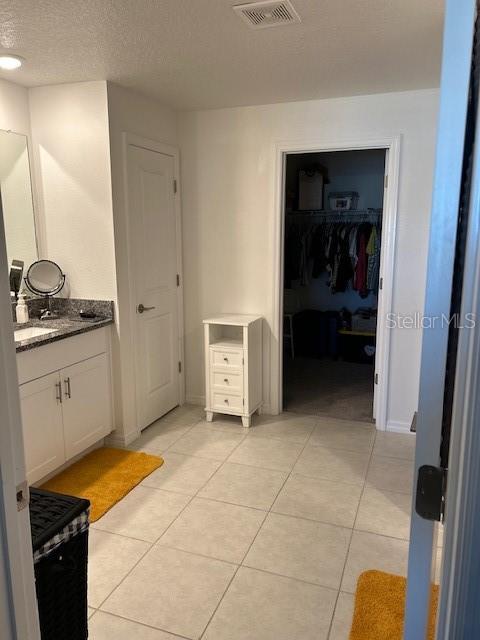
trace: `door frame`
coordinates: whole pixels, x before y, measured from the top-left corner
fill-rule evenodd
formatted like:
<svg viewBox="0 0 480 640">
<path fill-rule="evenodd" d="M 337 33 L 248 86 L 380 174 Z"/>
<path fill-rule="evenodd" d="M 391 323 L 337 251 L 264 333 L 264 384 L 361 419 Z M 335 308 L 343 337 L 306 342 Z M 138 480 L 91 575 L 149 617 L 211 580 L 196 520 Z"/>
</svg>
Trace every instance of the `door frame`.
<svg viewBox="0 0 480 640">
<path fill-rule="evenodd" d="M 451 311 L 453 275 L 454 271 L 458 220 L 463 171 L 472 59 L 472 54 L 476 9 L 476 0 L 447 0 L 444 26 L 442 63 L 434 177 L 433 186 L 423 316 L 433 318 L 449 317 Z M 422 348 L 419 387 L 413 494 L 412 500 L 404 636 L 405 640 L 415 640 L 426 637 L 428 622 L 433 566 L 432 556 L 436 551 L 437 522 L 420 517 L 415 508 L 419 467 L 426 465 L 437 467 L 440 461 L 440 454 L 449 332 L 449 324 L 438 321 L 422 331 Z M 456 370 L 452 423 L 452 447 L 455 443 L 459 406 L 462 389 L 455 384 L 466 372 L 461 370 L 468 363 L 463 352 L 465 340 L 477 331 L 460 332 Z M 448 484 L 444 534 L 459 535 L 452 517 L 458 495 L 454 495 L 455 473 L 454 469 L 448 475 Z M 464 284 L 471 273 L 470 256 L 466 254 Z M 462 310 L 472 302 L 468 297 L 471 292 L 465 291 L 462 295 Z M 441 577 L 441 600 L 444 608 L 444 576 Z M 478 132 L 477 128 L 474 153 L 478 153 Z M 466 237 L 471 241 L 470 220 Z M 456 580 L 463 580 L 463 575 L 457 575 Z M 460 634 L 447 637 L 464 637 Z M 465 406 L 466 413 L 472 408 Z"/>
<path fill-rule="evenodd" d="M 26 482 L 26 475 L 16 357 L 12 325 L 6 249 L 2 209 L 0 197 L 0 298 L 1 302 L 0 307 L 0 588 L 1 608 L 7 605 L 10 610 L 10 620 L 0 620 L 0 635 L 7 640 L 25 638 L 40 640 L 40 634 L 35 586 L 29 514 L 28 506 L 19 512 L 16 503 L 17 486 Z"/>
<path fill-rule="evenodd" d="M 460 329 L 457 356 L 454 403 L 452 416 L 445 526 L 443 556 L 442 586 L 439 605 L 437 640 L 461 637 L 467 628 L 473 637 L 478 637 L 480 632 L 478 614 L 472 600 L 480 587 L 480 577 L 478 571 L 479 556 L 476 541 L 480 532 L 480 469 L 478 462 L 480 455 L 480 439 L 478 429 L 480 421 L 480 398 L 478 391 L 480 380 L 480 329 L 478 322 L 480 314 L 480 129 L 478 113 L 472 178 L 463 284 L 461 318 L 473 313 L 477 326 L 472 329 Z"/>
<path fill-rule="evenodd" d="M 128 285 L 130 305 L 129 313 L 131 330 L 131 343 L 132 353 L 136 354 L 137 343 L 136 326 L 136 314 L 135 305 L 131 303 L 136 300 L 136 291 L 132 243 L 132 219 L 130 215 L 128 192 L 128 149 L 130 145 L 172 157 L 174 161 L 174 179 L 176 183 L 176 190 L 174 194 L 176 243 L 176 267 L 180 282 L 176 289 L 179 357 L 182 364 L 179 374 L 179 387 L 178 404 L 182 405 L 185 401 L 185 365 L 184 332 L 183 281 L 183 255 L 180 180 L 180 163 L 178 147 L 163 143 L 127 132 L 122 132 L 125 209 L 127 220 L 127 239 L 126 246 L 128 270 Z M 138 429 L 137 393 L 135 385 L 135 415 Z M 133 374 L 136 382 L 136 370 Z"/>
<path fill-rule="evenodd" d="M 273 328 L 273 347 L 271 353 L 271 407 L 274 414 L 281 413 L 283 404 L 283 297 L 285 220 L 284 209 L 286 157 L 291 154 L 382 149 L 386 152 L 385 174 L 388 178 L 384 191 L 384 202 L 382 224 L 382 239 L 380 276 L 383 280 L 382 294 L 379 298 L 375 367 L 375 371 L 379 374 L 379 383 L 374 393 L 374 410 L 377 429 L 386 431 L 388 411 L 390 349 L 391 336 L 386 322 L 379 322 L 378 319 L 385 318 L 392 312 L 398 200 L 401 135 L 380 138 L 368 137 L 360 139 L 338 141 L 312 140 L 311 137 L 302 141 L 278 143 L 275 148 L 275 202 L 274 231 Z"/>
</svg>

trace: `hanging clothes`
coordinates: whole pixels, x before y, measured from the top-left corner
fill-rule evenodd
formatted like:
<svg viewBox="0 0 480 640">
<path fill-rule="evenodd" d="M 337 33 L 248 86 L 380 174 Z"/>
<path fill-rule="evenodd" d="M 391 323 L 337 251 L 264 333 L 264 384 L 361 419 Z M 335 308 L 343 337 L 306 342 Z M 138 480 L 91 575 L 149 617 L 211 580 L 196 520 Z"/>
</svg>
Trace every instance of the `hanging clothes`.
<svg viewBox="0 0 480 640">
<path fill-rule="evenodd" d="M 351 288 L 356 290 L 363 299 L 372 291 L 376 292 L 378 287 L 380 256 L 380 220 L 376 223 L 355 221 L 353 211 L 350 219 L 326 220 L 306 219 L 296 223 L 286 224 L 285 247 L 285 286 L 291 289 L 293 280 L 299 286 L 307 286 L 312 278 L 317 279 L 325 272 L 329 274 L 328 285 L 332 294 L 345 291 Z"/>
</svg>

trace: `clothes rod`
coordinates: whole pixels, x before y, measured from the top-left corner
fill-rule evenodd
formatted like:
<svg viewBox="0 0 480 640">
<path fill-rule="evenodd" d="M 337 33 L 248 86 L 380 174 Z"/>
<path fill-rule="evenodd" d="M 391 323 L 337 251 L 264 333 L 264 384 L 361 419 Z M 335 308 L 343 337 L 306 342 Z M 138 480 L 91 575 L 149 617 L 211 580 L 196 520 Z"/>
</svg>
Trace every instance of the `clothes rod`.
<svg viewBox="0 0 480 640">
<path fill-rule="evenodd" d="M 318 216 L 321 217 L 331 216 L 348 217 L 358 217 L 367 215 L 372 216 L 381 216 L 383 212 L 381 209 L 367 209 L 365 210 L 343 210 L 339 211 L 329 210 L 309 210 L 286 213 L 286 217 L 304 218 L 307 219 Z"/>
</svg>

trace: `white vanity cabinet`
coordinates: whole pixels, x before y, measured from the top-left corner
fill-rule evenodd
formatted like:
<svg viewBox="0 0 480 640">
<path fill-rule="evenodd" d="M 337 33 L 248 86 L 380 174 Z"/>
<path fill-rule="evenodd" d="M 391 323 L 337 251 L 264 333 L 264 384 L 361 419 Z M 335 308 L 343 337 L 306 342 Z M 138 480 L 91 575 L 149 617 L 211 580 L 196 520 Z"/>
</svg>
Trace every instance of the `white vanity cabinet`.
<svg viewBox="0 0 480 640">
<path fill-rule="evenodd" d="M 249 315 L 227 315 L 204 320 L 206 377 L 206 420 L 212 421 L 214 413 L 220 413 L 241 416 L 244 427 L 249 427 L 251 423 L 251 414 L 261 409 L 262 400 L 262 317 Z"/>
<path fill-rule="evenodd" d="M 108 327 L 96 330 L 17 354 L 24 444 L 28 483 L 37 482 L 112 432 L 112 398 Z"/>
<path fill-rule="evenodd" d="M 31 483 L 45 476 L 63 464 L 66 460 L 65 455 L 62 412 L 59 397 L 59 373 L 57 372 L 24 384 L 20 386 L 20 396 L 27 480 Z"/>
</svg>

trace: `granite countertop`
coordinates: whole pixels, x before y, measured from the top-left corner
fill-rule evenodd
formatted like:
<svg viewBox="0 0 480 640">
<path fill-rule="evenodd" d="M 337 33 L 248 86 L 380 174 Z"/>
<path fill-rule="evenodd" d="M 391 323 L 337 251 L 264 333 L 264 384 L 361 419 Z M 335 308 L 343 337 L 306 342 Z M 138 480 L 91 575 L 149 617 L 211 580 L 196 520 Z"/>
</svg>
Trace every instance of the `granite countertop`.
<svg viewBox="0 0 480 640">
<path fill-rule="evenodd" d="M 42 320 L 33 316 L 29 322 L 21 324 L 13 322 L 14 331 L 31 328 L 40 328 L 48 330 L 54 330 L 48 333 L 19 341 L 15 341 L 16 351 L 17 353 L 26 351 L 70 337 L 87 332 L 113 324 L 113 306 L 111 302 L 105 303 L 96 301 L 90 305 L 90 309 L 96 311 L 98 315 L 93 319 L 80 319 L 77 307 L 88 308 L 84 301 L 79 304 L 72 300 L 67 308 L 63 302 L 63 308 L 56 304 L 59 318 Z"/>
</svg>

